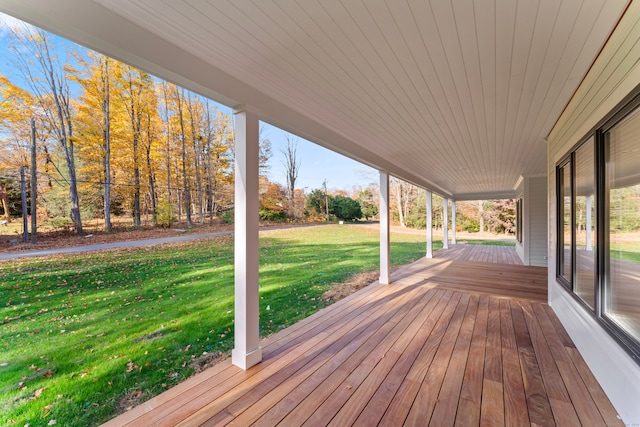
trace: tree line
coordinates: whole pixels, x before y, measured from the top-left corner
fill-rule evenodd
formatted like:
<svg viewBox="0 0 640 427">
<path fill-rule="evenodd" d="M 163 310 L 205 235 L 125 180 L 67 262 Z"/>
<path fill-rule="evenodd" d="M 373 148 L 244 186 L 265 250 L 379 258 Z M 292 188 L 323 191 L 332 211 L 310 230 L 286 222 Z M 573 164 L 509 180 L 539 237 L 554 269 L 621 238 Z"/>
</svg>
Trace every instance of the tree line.
<svg viewBox="0 0 640 427">
<path fill-rule="evenodd" d="M 76 232 L 82 232 L 82 219 L 103 215 L 106 230 L 111 229 L 111 214 L 130 213 L 136 226 L 140 225 L 143 212 L 152 215 L 154 223 L 170 220 L 176 215 L 187 220 L 189 226 L 196 222 L 202 224 L 232 204 L 233 123 L 230 117 L 217 109 L 210 101 L 172 84 L 158 80 L 147 73 L 97 53 L 73 54 L 74 61 L 61 63 L 48 34 L 42 31 L 23 28 L 12 30 L 14 61 L 25 87 L 13 83 L 5 75 L 0 77 L 0 198 L 5 217 L 11 213 L 10 197 L 16 190 L 16 174 L 21 166 L 34 169 L 28 160 L 32 144 L 36 147 L 37 201 L 39 215 L 49 218 L 69 218 Z M 261 161 L 263 167 L 270 154 L 270 148 L 262 146 Z M 30 138 L 32 118 L 35 123 L 35 138 Z"/>
</svg>

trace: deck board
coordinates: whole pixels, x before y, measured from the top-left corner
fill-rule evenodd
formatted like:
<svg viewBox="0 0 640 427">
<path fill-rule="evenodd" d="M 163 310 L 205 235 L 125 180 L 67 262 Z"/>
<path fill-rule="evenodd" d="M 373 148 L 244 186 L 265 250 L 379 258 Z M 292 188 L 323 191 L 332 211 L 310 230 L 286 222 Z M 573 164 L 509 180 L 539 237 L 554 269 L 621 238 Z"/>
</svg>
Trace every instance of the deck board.
<svg viewBox="0 0 640 427">
<path fill-rule="evenodd" d="M 263 361 L 245 372 L 225 361 L 107 423 L 111 426 L 218 425 L 292 426 L 297 425 L 431 425 L 435 426 L 518 425 L 623 425 L 615 411 L 546 301 L 546 269 L 512 264 L 488 264 L 477 261 L 481 259 L 512 260 L 513 248 L 467 249 L 470 245 L 457 245 L 446 254 L 438 251 L 433 259 L 423 259 L 395 272 L 392 285 L 373 284 L 280 332 L 262 341 Z"/>
</svg>

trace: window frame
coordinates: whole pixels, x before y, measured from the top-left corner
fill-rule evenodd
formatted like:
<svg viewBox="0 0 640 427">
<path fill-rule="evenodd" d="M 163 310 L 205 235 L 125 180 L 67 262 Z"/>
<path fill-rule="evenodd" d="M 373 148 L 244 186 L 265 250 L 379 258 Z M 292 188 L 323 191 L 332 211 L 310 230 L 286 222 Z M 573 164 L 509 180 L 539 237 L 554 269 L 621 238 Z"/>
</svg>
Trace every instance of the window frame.
<svg viewBox="0 0 640 427">
<path fill-rule="evenodd" d="M 556 163 L 556 264 L 556 280 L 587 313 L 593 317 L 636 363 L 640 365 L 640 341 L 633 337 L 618 324 L 608 317 L 604 308 L 610 271 L 609 244 L 609 192 L 606 176 L 606 149 L 605 134 L 632 113 L 640 109 L 640 85 L 622 101 L 623 102 L 591 130 Z M 592 138 L 594 142 L 594 179 L 595 189 L 594 200 L 596 215 L 595 231 L 596 241 L 595 248 L 594 285 L 595 289 L 594 302 L 595 307 L 590 307 L 575 291 L 576 261 L 576 244 L 575 227 L 576 223 L 575 172 L 575 152 Z M 571 207 L 571 278 L 566 278 L 562 273 L 564 251 L 564 204 L 563 191 L 564 169 L 567 165 L 570 171 Z"/>
<path fill-rule="evenodd" d="M 523 244 L 523 229 L 522 231 L 523 223 L 523 201 L 522 197 L 518 197 L 516 201 L 516 239 L 518 243 Z"/>
<path fill-rule="evenodd" d="M 574 262 L 574 251 L 575 245 L 573 233 L 574 218 L 573 187 L 573 150 L 556 165 L 556 193 L 557 197 L 556 226 L 556 255 L 556 280 L 564 286 L 568 290 L 573 292 Z M 570 214 L 571 244 L 570 252 L 571 258 L 571 268 L 569 277 L 565 277 L 564 272 L 564 256 L 565 250 L 564 246 L 565 242 L 564 229 L 564 196 L 564 170 L 568 167 L 570 171 L 570 186 L 571 210 Z"/>
</svg>

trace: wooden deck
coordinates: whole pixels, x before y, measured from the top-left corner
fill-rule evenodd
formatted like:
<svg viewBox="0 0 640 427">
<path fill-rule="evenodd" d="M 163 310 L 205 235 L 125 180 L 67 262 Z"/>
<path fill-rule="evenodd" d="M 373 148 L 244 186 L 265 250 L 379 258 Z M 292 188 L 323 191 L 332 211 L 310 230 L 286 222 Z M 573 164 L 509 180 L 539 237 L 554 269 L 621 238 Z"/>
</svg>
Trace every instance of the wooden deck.
<svg viewBox="0 0 640 427">
<path fill-rule="evenodd" d="M 623 426 L 615 411 L 551 309 L 546 303 L 546 268 L 488 264 L 435 258 L 421 260 L 394 273 L 392 285 L 374 284 L 263 341 L 263 362 L 247 371 L 232 366 L 229 359 L 111 421 L 111 426 L 202 425 L 209 426 L 230 424 L 242 426 L 351 425 L 475 426 L 479 425 L 546 426 Z"/>
<path fill-rule="evenodd" d="M 441 258 L 453 260 L 462 260 L 478 262 L 519 265 L 523 265 L 513 246 L 484 245 L 466 244 L 461 244 L 450 244 L 448 249 L 440 249 L 433 254 L 434 258 Z"/>
</svg>

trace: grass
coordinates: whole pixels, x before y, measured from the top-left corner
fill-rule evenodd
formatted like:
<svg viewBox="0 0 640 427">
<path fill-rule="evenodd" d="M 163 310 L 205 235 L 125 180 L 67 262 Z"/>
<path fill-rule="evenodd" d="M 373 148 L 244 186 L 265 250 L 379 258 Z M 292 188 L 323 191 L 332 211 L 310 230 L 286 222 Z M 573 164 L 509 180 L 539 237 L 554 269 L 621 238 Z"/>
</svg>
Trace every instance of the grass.
<svg viewBox="0 0 640 427">
<path fill-rule="evenodd" d="M 228 352 L 233 345 L 233 240 L 229 237 L 169 246 L 0 263 L 0 425 L 44 426 L 56 419 L 57 425 L 74 426 L 96 425 L 109 419 L 126 408 L 160 393 L 188 377 L 218 354 Z M 321 296 L 335 282 L 344 281 L 354 274 L 377 269 L 379 257 L 378 232 L 367 228 L 335 225 L 264 232 L 261 236 L 260 301 L 261 334 L 266 336 L 290 325 L 327 305 Z M 393 234 L 391 244 L 392 264 L 401 265 L 424 255 L 424 236 Z"/>
</svg>

